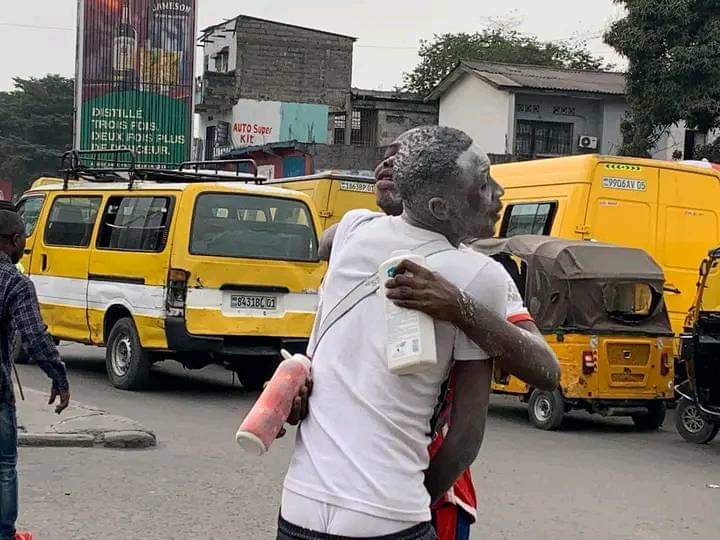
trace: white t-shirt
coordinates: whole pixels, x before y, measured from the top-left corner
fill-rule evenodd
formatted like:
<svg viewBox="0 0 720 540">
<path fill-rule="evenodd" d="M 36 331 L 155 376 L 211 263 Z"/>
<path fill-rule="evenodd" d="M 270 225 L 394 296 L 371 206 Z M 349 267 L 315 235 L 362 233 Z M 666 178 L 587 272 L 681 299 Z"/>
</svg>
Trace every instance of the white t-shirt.
<svg viewBox="0 0 720 540">
<path fill-rule="evenodd" d="M 505 273 L 507 284 L 507 312 L 506 317 L 508 321 L 512 322 L 519 317 L 528 317 L 530 316 L 529 312 L 525 306 L 517 286 L 510 275 L 506 270 Z"/>
<path fill-rule="evenodd" d="M 372 295 L 361 302 L 334 325 L 319 344 L 313 358 L 313 392 L 308 415 L 299 428 L 295 451 L 284 483 L 287 490 L 321 502 L 387 519 L 417 523 L 430 520 L 430 498 L 424 486 L 424 473 L 429 464 L 430 423 L 442 384 L 446 378 L 452 361 L 487 360 L 488 356 L 452 324 L 435 321 L 438 363 L 436 368 L 419 375 L 396 376 L 389 372 L 385 355 L 386 335 L 381 297 Z M 443 240 L 441 235 L 411 226 L 402 217 L 389 217 L 360 210 L 348 213 L 340 223 L 335 238 L 328 272 L 323 285 L 323 309 L 326 313 L 355 286 L 376 272 L 380 264 L 398 250 L 415 248 L 430 241 Z M 505 272 L 501 265 L 482 254 L 453 249 L 427 258 L 428 266 L 501 316 L 506 314 L 507 290 Z"/>
<path fill-rule="evenodd" d="M 507 309 L 506 318 L 509 322 L 513 322 L 519 318 L 525 320 L 530 317 L 529 312 L 525 305 L 517 286 L 509 272 L 503 268 L 507 284 Z M 472 252 L 476 252 L 472 247 L 462 244 L 460 247 L 461 250 Z"/>
</svg>

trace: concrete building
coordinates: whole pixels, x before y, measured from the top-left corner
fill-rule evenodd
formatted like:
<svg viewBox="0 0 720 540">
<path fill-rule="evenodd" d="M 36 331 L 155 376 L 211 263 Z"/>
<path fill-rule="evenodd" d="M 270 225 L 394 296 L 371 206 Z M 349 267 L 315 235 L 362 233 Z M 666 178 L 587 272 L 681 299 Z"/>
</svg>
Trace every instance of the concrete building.
<svg viewBox="0 0 720 540">
<path fill-rule="evenodd" d="M 251 157 L 263 166 L 265 173 L 276 177 L 287 176 L 292 172 L 330 169 L 369 173 L 382 156 L 384 149 L 399 133 L 414 126 L 437 122 L 437 105 L 426 103 L 418 97 L 400 93 L 358 90 L 351 87 L 354 37 L 270 21 L 241 15 L 236 18 L 204 29 L 200 41 L 203 47 L 204 72 L 197 85 L 195 112 L 199 115 L 197 152 L 207 159 L 231 155 Z"/>
<path fill-rule="evenodd" d="M 473 137 L 495 162 L 590 153 L 617 154 L 622 144 L 621 123 L 628 110 L 625 94 L 624 73 L 562 69 L 537 66 L 504 64 L 488 62 L 462 61 L 434 90 L 426 99 L 439 102 L 439 123 L 464 130 Z M 657 144 L 653 154 L 656 159 L 693 159 L 694 148 L 717 138 L 717 133 L 705 134 L 686 129 L 684 122 L 670 127 Z"/>
<path fill-rule="evenodd" d="M 463 61 L 434 90 L 427 99 L 439 101 L 439 124 L 463 129 L 474 138 L 482 148 L 497 160 L 510 159 L 529 159 L 584 153 L 614 153 L 621 145 L 620 122 L 627 109 L 624 76 L 618 73 L 569 70 L 532 66 Z"/>
</svg>

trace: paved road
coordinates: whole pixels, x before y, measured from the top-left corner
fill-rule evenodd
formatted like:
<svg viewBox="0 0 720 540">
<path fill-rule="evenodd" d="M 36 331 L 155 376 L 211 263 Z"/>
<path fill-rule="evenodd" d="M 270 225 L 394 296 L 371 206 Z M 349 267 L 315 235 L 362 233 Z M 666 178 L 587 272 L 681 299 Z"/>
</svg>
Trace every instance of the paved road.
<svg viewBox="0 0 720 540">
<path fill-rule="evenodd" d="M 21 525 L 32 529 L 38 539 L 160 538 L 165 539 L 272 539 L 282 480 L 292 445 L 292 436 L 278 443 L 269 455 L 256 459 L 240 453 L 232 439 L 237 425 L 255 398 L 232 383 L 231 375 L 217 368 L 187 373 L 173 363 L 162 364 L 155 373 L 153 390 L 134 394 L 113 389 L 106 380 L 102 350 L 65 345 L 62 351 L 71 373 L 74 398 L 140 421 L 157 431 L 159 448 L 140 451 L 93 449 L 21 449 Z M 710 489 L 707 484 L 720 484 L 720 441 L 703 448 L 683 443 L 669 421 L 660 433 L 637 433 L 628 420 L 616 419 L 605 420 L 581 414 L 571 417 L 564 432 L 544 433 L 528 427 L 523 406 L 510 399 L 495 399 L 491 410 L 486 441 L 474 471 L 480 494 L 481 514 L 472 539 L 641 539 L 716 538 L 720 527 L 720 489 Z M 33 366 L 20 366 L 23 383 L 39 390 L 46 387 L 44 376 Z"/>
</svg>

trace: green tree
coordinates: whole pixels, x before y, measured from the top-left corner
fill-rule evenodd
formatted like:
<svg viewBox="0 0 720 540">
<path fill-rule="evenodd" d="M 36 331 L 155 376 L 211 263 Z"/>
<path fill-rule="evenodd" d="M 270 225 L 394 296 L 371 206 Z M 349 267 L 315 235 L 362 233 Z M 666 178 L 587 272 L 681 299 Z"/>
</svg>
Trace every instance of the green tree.
<svg viewBox="0 0 720 540">
<path fill-rule="evenodd" d="M 691 127 L 704 131 L 720 126 L 720 13 L 717 0 L 614 0 L 626 8 L 627 15 L 614 23 L 605 35 L 605 41 L 628 59 L 627 88 L 630 112 L 623 126 L 624 144 L 621 152 L 626 155 L 647 156 L 669 126 L 683 120 Z"/>
<path fill-rule="evenodd" d="M 0 93 L 0 178 L 13 182 L 13 193 L 18 194 L 25 190 L 33 180 L 42 175 L 56 175 L 61 153 L 72 147 L 74 88 L 73 80 L 57 75 L 49 75 L 42 78 L 14 78 L 15 90 Z"/>
<path fill-rule="evenodd" d="M 504 25 L 499 25 L 473 33 L 463 33 L 435 35 L 433 40 L 421 40 L 419 50 L 420 62 L 411 72 L 404 74 L 404 86 L 406 90 L 426 96 L 438 83 L 452 71 L 459 61 L 464 60 L 491 61 L 505 63 L 527 64 L 580 69 L 600 69 L 604 60 L 595 56 L 588 50 L 585 42 L 572 40 L 551 42 L 547 41 L 540 41 L 537 37 L 523 34 Z"/>
<path fill-rule="evenodd" d="M 720 137 L 710 144 L 705 145 L 701 146 L 695 148 L 694 154 L 694 158 L 699 160 L 706 159 L 711 162 L 716 163 L 720 163 Z"/>
</svg>

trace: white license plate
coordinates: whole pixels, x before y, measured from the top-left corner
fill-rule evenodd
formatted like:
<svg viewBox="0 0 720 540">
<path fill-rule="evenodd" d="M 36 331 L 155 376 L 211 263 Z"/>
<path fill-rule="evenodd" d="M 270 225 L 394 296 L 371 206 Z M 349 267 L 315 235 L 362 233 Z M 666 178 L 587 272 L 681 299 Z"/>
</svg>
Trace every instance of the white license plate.
<svg viewBox="0 0 720 540">
<path fill-rule="evenodd" d="M 244 310 L 275 311 L 278 309 L 277 302 L 277 297 L 273 296 L 238 294 L 232 294 L 230 305 L 231 309 Z"/>
</svg>

